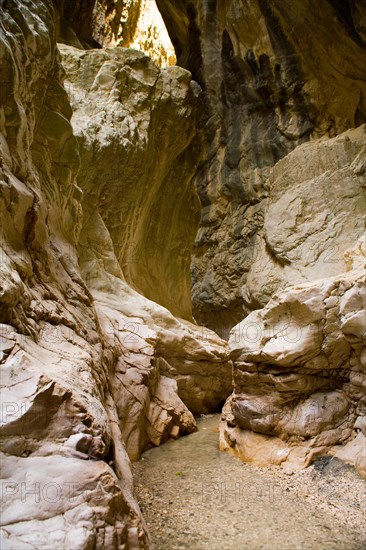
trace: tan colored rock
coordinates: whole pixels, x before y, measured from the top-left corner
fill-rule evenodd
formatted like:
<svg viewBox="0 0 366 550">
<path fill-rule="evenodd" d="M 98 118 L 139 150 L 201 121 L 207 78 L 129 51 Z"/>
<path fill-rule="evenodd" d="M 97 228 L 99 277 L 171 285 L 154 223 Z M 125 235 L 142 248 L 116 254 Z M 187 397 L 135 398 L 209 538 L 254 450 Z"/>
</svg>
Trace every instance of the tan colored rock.
<svg viewBox="0 0 366 550">
<path fill-rule="evenodd" d="M 365 395 L 366 381 L 363 360 L 366 336 L 366 299 L 364 269 L 350 271 L 334 277 L 288 288 L 274 296 L 264 308 L 252 313 L 232 330 L 230 341 L 233 362 L 234 392 L 226 404 L 221 425 L 220 446 L 247 461 L 283 463 L 285 468 L 305 467 L 318 455 L 332 451 L 333 447 L 347 443 L 345 453 L 349 462 L 359 463 L 359 446 L 351 442 L 362 427 L 365 414 Z M 346 255 L 358 255 L 359 247 Z M 279 461 L 275 452 L 277 448 L 281 450 Z"/>
<path fill-rule="evenodd" d="M 123 32 L 123 40 L 118 43 L 118 45 L 143 51 L 161 67 L 171 66 L 176 64 L 176 55 L 168 33 L 163 20 L 154 0 L 140 0 L 139 15 L 135 29 L 129 33 Z"/>
<path fill-rule="evenodd" d="M 336 447 L 334 448 L 335 452 L 334 456 L 342 460 L 355 466 L 355 467 L 358 472 L 362 477 L 366 478 L 366 438 L 364 433 L 358 433 L 356 437 L 343 446 L 338 448 Z"/>
<path fill-rule="evenodd" d="M 324 139 L 301 145 L 274 166 L 269 177 L 269 195 L 264 208 L 264 218 L 263 235 L 257 238 L 257 243 L 254 250 L 254 261 L 249 271 L 245 291 L 247 298 L 254 303 L 265 304 L 276 291 L 290 285 L 328 277 L 341 273 L 347 269 L 345 253 L 361 236 L 365 230 L 363 221 L 366 197 L 366 181 L 364 173 L 357 175 L 352 168 L 354 161 L 362 151 L 366 136 L 366 125 L 350 130 L 330 140 Z"/>
<path fill-rule="evenodd" d="M 76 0 L 72 2 L 65 0 L 52 0 L 55 7 L 56 33 L 58 41 L 82 49 L 89 49 L 99 47 L 107 47 L 114 46 L 128 30 L 131 25 L 135 26 L 139 16 L 140 4 L 140 0 L 95 0 L 91 3 L 87 0 Z"/>
<path fill-rule="evenodd" d="M 87 0 L 52 0 L 55 6 L 56 24 L 56 30 L 58 42 L 84 50 L 95 48 L 118 46 L 142 51 L 148 55 L 160 66 L 175 65 L 176 61 L 174 49 L 162 18 L 154 0 L 95 0 L 91 3 Z"/>
<path fill-rule="evenodd" d="M 41 457 L 2 457 L 3 468 L 2 521 L 2 548 L 30 548 L 36 544 L 39 548 L 49 548 L 50 544 L 61 547 L 85 548 L 86 545 L 110 548 L 116 548 L 130 538 L 129 533 L 135 530 L 137 535 L 141 537 L 137 524 L 126 530 L 126 521 L 131 512 L 124 499 L 119 482 L 112 469 L 104 461 L 92 462 L 84 461 L 74 458 L 54 455 Z M 111 517 L 111 523 L 105 524 L 105 516 Z"/>
<path fill-rule="evenodd" d="M 113 243 L 120 270 L 128 283 L 147 297 L 167 307 L 177 316 L 191 320 L 191 304 L 189 278 L 190 253 L 198 221 L 199 201 L 191 183 L 199 158 L 199 149 L 195 143 L 195 121 L 199 90 L 191 81 L 191 75 L 183 69 L 175 67 L 160 70 L 142 53 L 121 49 L 85 52 L 66 46 L 60 46 L 67 75 L 66 84 L 73 108 L 72 124 L 80 142 L 81 164 L 77 183 L 83 191 L 84 226 L 79 246 L 82 263 L 88 255 L 90 246 L 99 247 L 98 236 L 87 234 L 89 223 L 95 224 L 96 207 Z"/>
<path fill-rule="evenodd" d="M 109 349 L 121 350 L 122 357 L 116 358 L 116 389 L 114 397 L 118 403 L 122 432 L 130 458 L 137 459 L 147 444 L 159 444 L 169 436 L 172 425 L 178 425 L 181 434 L 196 430 L 194 419 L 180 400 L 195 414 L 206 413 L 216 408 L 231 391 L 230 367 L 225 347 L 211 331 L 175 319 L 167 310 L 140 296 L 129 287 L 125 281 L 151 299 L 165 306 L 178 317 L 191 319 L 191 303 L 189 289 L 189 260 L 197 214 L 192 208 L 187 213 L 186 204 L 194 205 L 198 200 L 190 182 L 198 159 L 194 146 L 194 116 L 197 103 L 197 92 L 187 72 L 177 67 L 160 70 L 143 54 L 126 50 L 113 50 L 84 52 L 60 45 L 67 74 L 66 84 L 74 110 L 72 122 L 80 144 L 81 166 L 77 183 L 83 191 L 84 222 L 79 245 L 80 264 L 83 276 L 96 301 L 99 320 L 110 340 Z M 164 409 L 155 394 L 165 377 L 160 378 L 158 372 L 178 382 L 169 389 L 171 405 L 166 398 Z M 151 154 L 158 132 L 161 136 L 158 162 Z M 175 162 L 177 154 L 182 160 L 181 164 Z M 179 126 L 181 140 L 176 140 Z M 176 192 L 176 201 L 170 200 Z"/>
<path fill-rule="evenodd" d="M 140 51 L 98 48 L 116 43 L 124 29 L 135 30 L 140 2 L 38 0 L 1 2 L 1 15 L 0 190 L 0 359 L 3 405 L 0 430 L 5 493 L 1 546 L 7 548 L 149 548 L 149 534 L 135 499 L 130 464 L 146 448 L 195 430 L 194 415 L 218 409 L 231 391 L 231 363 L 227 345 L 216 334 L 194 324 L 191 309 L 189 264 L 202 206 L 201 227 L 197 236 L 193 285 L 197 312 L 223 331 L 243 317 L 243 308 L 256 308 L 272 288 L 243 287 L 248 273 L 255 265 L 258 240 L 266 240 L 280 258 L 317 231 L 310 215 L 323 219 L 315 204 L 303 205 L 307 224 L 296 224 L 296 207 L 291 213 L 291 228 L 282 213 L 279 238 L 270 216 L 287 208 L 280 184 L 295 158 L 306 158 L 306 173 L 297 192 L 303 200 L 309 193 L 313 159 L 320 160 L 315 180 L 323 185 L 317 199 L 338 228 L 343 222 L 349 236 L 337 235 L 342 251 L 358 239 L 359 222 L 348 213 L 358 211 L 358 188 L 363 186 L 362 127 L 330 140 L 303 145 L 306 139 L 345 131 L 364 122 L 363 85 L 364 65 L 356 38 L 347 35 L 340 21 L 333 25 L 337 46 L 313 71 L 317 44 L 296 43 L 307 17 L 313 30 L 322 30 L 336 12 L 327 2 L 315 10 L 294 4 L 200 3 L 197 11 L 184 2 L 165 4 L 165 17 L 173 12 L 169 27 L 181 63 L 193 71 L 178 67 L 160 69 Z M 345 254 L 348 273 L 314 283 L 309 262 L 298 268 L 310 282 L 290 288 L 244 322 L 233 350 L 235 395 L 226 404 L 220 443 L 247 460 L 280 463 L 289 468 L 309 464 L 313 457 L 346 443 L 351 461 L 364 471 L 359 445 L 366 415 L 364 325 L 362 313 L 361 243 Z M 336 200 L 325 196 L 330 176 L 347 206 L 343 217 Z M 322 47 L 330 41 L 328 32 L 313 32 Z M 274 34 L 281 28 L 294 30 L 290 41 Z M 332 226 L 326 215 L 323 229 L 332 243 Z M 343 61 L 332 85 L 332 71 L 340 55 Z M 289 195 L 298 174 L 291 173 L 286 185 Z M 70 46 L 61 46 L 64 70 L 56 43 L 57 37 Z M 291 279 L 277 274 L 279 287 Z M 261 337 L 253 340 L 253 319 Z M 343 176 L 350 194 L 339 187 Z M 302 52 L 301 63 L 292 52 Z"/>
<path fill-rule="evenodd" d="M 191 364 L 203 361 L 204 378 L 214 377 L 221 389 L 204 386 L 195 405 L 203 412 L 217 405 L 231 390 L 231 365 L 226 344 L 213 333 L 176 317 L 168 310 L 138 293 L 127 284 L 123 271 L 135 273 L 119 260 L 136 233 L 141 250 L 149 250 L 152 266 L 145 266 L 149 287 L 161 280 L 160 296 L 182 316 L 190 317 L 188 258 L 194 235 L 196 213 L 184 214 L 180 201 L 197 198 L 190 185 L 192 152 L 187 149 L 195 133 L 194 122 L 180 118 L 193 112 L 197 93 L 186 70 L 175 68 L 162 72 L 142 54 L 117 50 L 114 54 L 107 51 L 78 52 L 74 61 L 97 59 L 85 71 L 85 83 L 100 100 L 98 113 L 89 97 L 90 117 L 85 114 L 86 130 L 76 138 L 70 121 L 73 111 L 63 84 L 64 75 L 56 45 L 57 19 L 50 0 L 35 3 L 15 1 L 1 6 L 1 71 L 4 76 L 0 109 L 1 160 L 0 181 L 0 337 L 1 389 L 4 400 L 0 418 L 2 462 L 6 482 L 1 545 L 5 548 L 49 548 L 50 543 L 56 547 L 147 548 L 151 543 L 134 494 L 129 455 L 136 459 L 145 447 L 196 429 L 194 418 L 179 396 L 181 379 L 191 381 Z M 146 233 L 141 229 L 143 205 L 152 207 L 172 190 L 176 191 L 176 205 L 166 213 L 172 223 L 169 235 L 165 216 L 152 219 Z M 150 161 L 150 176 L 136 195 L 134 169 L 139 166 L 145 146 L 151 151 L 160 130 L 164 161 L 155 155 Z M 172 244 L 158 262 L 148 237 L 155 232 Z M 159 358 L 174 359 L 174 377 L 159 372 Z M 106 102 L 116 80 L 121 94 L 128 93 L 122 106 L 114 93 Z M 173 167 L 175 156 L 182 152 L 188 156 L 179 169 Z M 118 210 L 124 192 L 131 194 L 126 211 Z M 87 172 L 94 143 L 98 166 Z M 123 166 L 132 177 L 124 179 L 122 187 L 112 188 L 120 179 Z M 176 144 L 176 123 L 180 123 L 181 141 Z M 146 144 L 148 128 L 154 129 L 153 140 Z M 102 177 L 103 163 L 114 167 Z M 183 256 L 174 263 L 177 247 Z M 169 288 L 169 260 L 173 261 Z M 152 202 L 144 202 L 149 190 Z M 124 87 L 129 77 L 132 88 Z M 76 90 L 82 98 L 85 90 Z M 141 286 L 143 278 L 134 280 Z"/>
</svg>

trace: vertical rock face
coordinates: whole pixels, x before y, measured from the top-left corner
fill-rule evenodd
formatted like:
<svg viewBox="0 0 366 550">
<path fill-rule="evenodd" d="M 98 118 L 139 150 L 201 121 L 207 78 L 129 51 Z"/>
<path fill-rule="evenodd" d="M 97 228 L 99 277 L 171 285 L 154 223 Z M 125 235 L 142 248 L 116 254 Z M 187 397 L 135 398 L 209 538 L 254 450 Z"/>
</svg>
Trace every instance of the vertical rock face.
<svg viewBox="0 0 366 550">
<path fill-rule="evenodd" d="M 144 448 L 196 429 L 193 413 L 208 412 L 218 407 L 231 391 L 231 368 L 226 344 L 210 331 L 192 324 L 188 288 L 188 260 L 197 223 L 197 196 L 190 182 L 201 151 L 195 140 L 195 113 L 199 92 L 185 69 L 172 68 L 162 72 L 143 54 L 121 50 L 85 51 L 63 46 L 65 66 L 69 73 L 65 92 L 64 73 L 56 43 L 59 13 L 50 0 L 34 1 L 4 2 L 1 7 L 1 72 L 3 80 L 0 114 L 1 161 L 0 358 L 2 392 L 1 441 L 3 475 L 1 547 L 30 548 L 144 548 L 150 543 L 133 491 L 129 458 L 136 459 Z"/>
<path fill-rule="evenodd" d="M 3 397 L 0 433 L 3 466 L 1 547 L 13 548 L 147 548 L 150 540 L 133 492 L 130 464 L 145 448 L 196 430 L 194 415 L 219 410 L 231 391 L 234 372 L 234 394 L 227 401 L 222 423 L 221 446 L 250 461 L 255 453 L 263 462 L 306 464 L 317 454 L 330 449 L 365 471 L 361 451 L 365 436 L 365 369 L 362 262 L 364 254 L 362 240 L 351 250 L 360 235 L 365 173 L 364 45 L 365 31 L 360 1 L 312 4 L 289 1 L 158 1 L 182 66 L 160 69 L 141 52 L 110 47 L 136 28 L 141 2 L 44 0 L 0 1 L 1 74 L 0 131 L 0 363 Z M 228 344 L 210 330 L 193 323 L 195 316 L 224 334 L 252 308 L 258 308 L 235 328 Z M 196 234 L 193 268 L 194 316 L 191 308 L 189 266 Z"/>
<path fill-rule="evenodd" d="M 81 161 L 78 182 L 83 191 L 84 228 L 81 238 L 80 248 L 83 259 L 99 235 L 94 226 L 96 206 L 113 242 L 116 256 L 126 281 L 149 298 L 167 307 L 177 316 L 191 320 L 190 275 L 190 253 L 199 218 L 199 201 L 191 182 L 201 154 L 199 144 L 195 140 L 195 120 L 200 89 L 192 80 L 189 71 L 176 67 L 159 70 L 148 57 L 141 53 L 120 49 L 86 52 L 69 47 L 61 47 L 66 73 L 66 86 L 71 98 L 73 110 L 72 123 L 80 143 Z"/>
<path fill-rule="evenodd" d="M 360 2 L 351 0 L 340 4 L 323 0 L 315 6 L 308 2 L 253 0 L 238 1 L 204 0 L 197 2 L 182 0 L 172 3 L 166 0 L 157 0 L 177 53 L 178 63 L 192 71 L 193 77 L 204 88 L 206 111 L 203 115 L 201 130 L 205 136 L 206 152 L 195 180 L 202 204 L 202 213 L 192 263 L 194 317 L 224 335 L 248 312 L 264 305 L 270 297 L 268 283 L 262 291 L 256 281 L 261 266 L 254 265 L 259 255 L 263 263 L 282 263 L 271 243 L 283 237 L 277 234 L 273 215 L 277 205 L 266 206 L 272 195 L 271 168 L 301 143 L 324 136 L 332 137 L 366 121 L 365 76 L 366 70 L 364 21 Z M 293 282 L 290 266 L 286 273 L 277 269 L 272 278 L 271 292 Z M 348 242 L 340 245 L 337 256 L 339 274 L 343 268 L 343 245 L 350 246 L 360 235 L 359 225 L 348 232 Z M 297 184 L 300 195 L 309 191 L 301 190 L 302 168 L 299 162 L 296 176 L 291 181 Z M 329 168 L 313 156 L 319 176 Z M 321 275 L 334 275 L 336 266 L 328 264 L 329 271 L 323 270 Z M 321 224 L 331 232 L 330 214 Z M 356 151 L 348 151 L 349 158 L 340 162 L 352 162 Z M 308 274 L 300 273 L 300 280 L 308 281 Z M 325 204 L 323 210 L 331 211 L 333 205 Z M 321 248 L 329 246 L 322 240 Z M 312 261 L 313 271 L 318 269 Z"/>
<path fill-rule="evenodd" d="M 160 66 L 168 66 L 176 64 L 176 60 L 175 51 L 165 26 L 164 22 L 158 9 L 155 0 L 142 0 L 140 3 L 140 9 L 139 16 L 135 30 L 130 33 L 124 32 L 125 38 L 120 45 L 143 51 L 150 57 Z"/>
<path fill-rule="evenodd" d="M 75 246 L 81 226 L 81 210 L 75 178 L 79 165 L 78 147 L 70 123 L 71 110 L 61 79 L 62 72 L 57 53 L 53 6 L 49 1 L 38 2 L 36 14 L 33 2 L 13 2 L 1 10 L 2 72 L 5 77 L 1 107 L 1 230 L 2 234 L 0 299 L 1 303 L 1 379 L 3 394 L 1 428 L 3 479 L 2 490 L 2 546 L 11 548 L 56 546 L 81 548 L 96 546 L 116 547 L 126 540 L 143 547 L 147 545 L 147 536 L 137 504 L 133 498 L 129 463 L 120 434 L 113 435 L 112 422 L 117 410 L 109 398 L 108 366 L 104 356 L 102 339 L 91 297 L 78 271 Z M 115 466 L 111 467 L 114 449 L 118 450 Z"/>
<path fill-rule="evenodd" d="M 315 6 L 309 2 L 253 0 L 238 2 L 181 0 L 173 4 L 165 0 L 157 0 L 177 52 L 178 63 L 190 70 L 203 89 L 206 111 L 202 113 L 200 131 L 207 148 L 194 180 L 203 206 L 192 262 L 194 317 L 226 337 L 234 324 L 229 343 L 232 350 L 234 392 L 225 406 L 221 429 L 221 447 L 247 460 L 295 467 L 310 463 L 313 457 L 331 449 L 352 461 L 364 473 L 365 321 L 363 313 L 364 248 L 366 108 L 366 86 L 365 23 L 360 1 L 321 2 Z M 346 443 L 342 452 L 336 447 Z"/>
<path fill-rule="evenodd" d="M 58 41 L 84 49 L 107 47 L 115 45 L 121 39 L 129 20 L 135 25 L 138 18 L 140 6 L 140 0 L 130 0 L 128 1 L 119 0 L 54 0 L 54 4 L 56 9 L 56 24 Z"/>
</svg>

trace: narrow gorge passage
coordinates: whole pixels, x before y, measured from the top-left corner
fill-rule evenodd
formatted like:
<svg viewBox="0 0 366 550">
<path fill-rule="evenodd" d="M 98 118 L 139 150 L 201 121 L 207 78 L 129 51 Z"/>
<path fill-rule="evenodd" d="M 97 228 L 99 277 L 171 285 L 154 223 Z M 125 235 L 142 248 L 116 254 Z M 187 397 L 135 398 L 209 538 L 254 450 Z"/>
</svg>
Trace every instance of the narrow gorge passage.
<svg viewBox="0 0 366 550">
<path fill-rule="evenodd" d="M 218 450 L 218 426 L 220 415 L 209 415 L 198 419 L 198 432 L 147 451 L 139 462 L 133 467 L 137 497 L 152 537 L 155 550 L 201 549 L 218 550 L 252 550 L 256 549 L 287 550 L 301 549 L 312 550 L 353 550 L 365 548 L 364 482 L 347 466 L 336 460 L 321 459 L 308 469 L 288 476 L 278 468 L 261 468 L 243 463 L 238 459 Z"/>
<path fill-rule="evenodd" d="M 366 126 L 366 29 L 364 0 L 0 0 L 0 517 L 0 550 L 270 550 L 366 550 L 365 491 L 366 467 L 366 293 L 365 282 Z"/>
</svg>

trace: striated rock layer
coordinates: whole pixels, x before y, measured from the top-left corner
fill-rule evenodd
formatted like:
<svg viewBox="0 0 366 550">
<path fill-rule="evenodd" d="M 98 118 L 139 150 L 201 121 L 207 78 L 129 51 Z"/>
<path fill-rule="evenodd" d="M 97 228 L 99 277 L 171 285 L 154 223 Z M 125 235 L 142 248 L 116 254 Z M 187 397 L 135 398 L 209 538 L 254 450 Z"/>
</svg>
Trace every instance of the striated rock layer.
<svg viewBox="0 0 366 550">
<path fill-rule="evenodd" d="M 356 247 L 346 254 L 352 269 L 342 275 L 288 288 L 274 296 L 264 308 L 249 315 L 232 330 L 230 340 L 234 365 L 234 392 L 225 405 L 221 424 L 220 447 L 239 456 L 248 462 L 281 464 L 288 469 L 306 466 L 317 456 L 329 452 L 355 464 L 360 473 L 366 475 L 366 345 L 366 299 L 364 270 L 365 242 L 363 238 Z M 346 442 L 344 449 L 336 447 Z"/>
<path fill-rule="evenodd" d="M 130 459 L 137 459 L 143 449 L 196 429 L 193 414 L 216 410 L 231 391 L 231 365 L 226 344 L 210 331 L 191 323 L 188 263 L 197 220 L 198 199 L 190 183 L 200 150 L 195 143 L 194 115 L 199 87 L 192 84 L 189 72 L 174 67 L 160 72 L 144 54 L 121 50 L 85 51 L 63 46 L 69 97 L 63 85 L 64 74 L 56 44 L 58 14 L 50 0 L 36 2 L 14 0 L 1 6 L 1 72 L 4 76 L 0 112 L 1 165 L 0 362 L 2 392 L 1 439 L 3 478 L 1 548 L 148 548 L 149 536 L 133 493 Z M 173 194 L 174 203 L 166 198 Z"/>
<path fill-rule="evenodd" d="M 361 140 L 349 147 L 341 141 L 317 146 L 301 149 L 297 155 L 284 158 L 299 145 L 325 136 L 329 138 L 366 122 L 366 42 L 364 12 L 361 0 L 347 0 L 343 2 L 278 0 L 176 0 L 157 0 L 177 53 L 178 64 L 190 70 L 204 91 L 204 107 L 200 127 L 206 147 L 195 181 L 202 205 L 200 228 L 197 234 L 192 262 L 194 318 L 225 336 L 248 313 L 265 305 L 273 292 L 295 283 L 334 275 L 343 271 L 343 251 L 361 236 L 360 221 L 348 222 L 340 243 L 328 236 L 333 233 L 332 218 L 318 215 L 310 225 L 299 230 L 303 218 L 309 214 L 304 204 L 304 194 L 310 201 L 319 191 L 322 197 L 317 209 L 336 210 L 336 234 L 343 223 L 331 197 L 325 198 L 322 189 L 329 176 L 328 170 L 334 171 L 334 196 L 337 196 L 344 176 L 351 186 L 354 199 L 340 195 L 339 200 L 351 214 L 358 193 L 354 175 L 345 171 L 359 151 Z M 319 276 L 316 259 L 319 255 L 332 258 L 332 262 L 324 262 Z M 288 207 L 293 227 L 282 219 Z M 277 232 L 277 208 L 281 212 L 280 227 Z M 296 235 L 287 244 L 286 239 L 292 231 Z M 278 178 L 274 196 L 272 178 Z M 273 263 L 279 263 L 272 275 Z M 265 273 L 261 273 L 262 265 L 267 265 Z M 288 269 L 280 269 L 286 261 Z M 278 169 L 269 172 L 278 162 Z"/>
<path fill-rule="evenodd" d="M 351 246 L 364 229 L 366 177 L 365 152 L 366 129 L 365 125 L 347 131 L 332 139 L 323 139 L 301 145 L 275 165 L 269 176 L 269 197 L 265 200 L 263 234 L 257 236 L 257 253 L 246 281 L 252 292 L 269 300 L 265 307 L 250 314 L 231 331 L 230 342 L 234 367 L 234 393 L 225 405 L 221 433 L 221 448 L 235 453 L 245 460 L 263 463 L 270 462 L 290 468 L 307 465 L 317 456 L 330 451 L 338 456 L 337 445 L 346 444 L 340 455 L 355 465 L 362 474 L 366 473 L 365 407 L 366 399 L 365 358 L 366 319 L 365 312 L 365 236 L 361 236 L 356 245 Z M 288 286 L 284 291 L 276 294 L 276 289 Z"/>
</svg>

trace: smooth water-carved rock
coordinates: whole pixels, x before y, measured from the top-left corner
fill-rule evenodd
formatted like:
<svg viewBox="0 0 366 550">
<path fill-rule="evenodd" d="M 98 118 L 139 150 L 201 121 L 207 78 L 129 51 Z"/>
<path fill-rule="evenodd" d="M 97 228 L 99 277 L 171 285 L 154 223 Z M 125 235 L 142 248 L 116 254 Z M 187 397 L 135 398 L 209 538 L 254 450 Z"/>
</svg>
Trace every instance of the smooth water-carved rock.
<svg viewBox="0 0 366 550">
<path fill-rule="evenodd" d="M 228 359 L 228 351 L 223 342 L 212 332 L 174 318 L 169 311 L 137 294 L 119 280 L 113 280 L 111 275 L 110 291 L 93 290 L 99 322 L 107 339 L 108 359 L 113 368 L 110 374 L 113 399 L 117 409 L 119 424 L 129 457 L 134 460 L 139 458 L 141 451 L 149 445 L 158 445 L 178 433 L 182 435 L 196 431 L 196 426 L 193 415 L 217 410 L 231 390 L 231 363 Z"/>
<path fill-rule="evenodd" d="M 360 429 L 364 431 L 363 421 L 365 417 L 365 344 L 366 334 L 364 269 L 353 270 L 334 277 L 288 288 L 272 298 L 265 308 L 252 313 L 232 330 L 230 340 L 234 365 L 234 392 L 225 406 L 221 429 L 220 448 L 236 453 L 245 460 L 262 463 L 268 462 L 284 464 L 286 468 L 308 465 L 316 456 L 330 451 L 334 453 L 337 445 L 347 444 L 344 451 L 339 450 L 337 456 L 345 458 L 356 465 L 360 472 L 364 472 L 364 459 L 359 444 L 352 443 Z M 364 237 L 359 242 L 364 250 Z"/>
<path fill-rule="evenodd" d="M 197 221 L 198 200 L 191 181 L 201 151 L 195 141 L 195 119 L 199 90 L 192 82 L 189 72 L 177 67 L 160 70 L 144 54 L 122 49 L 85 52 L 60 45 L 66 70 L 66 82 L 73 108 L 72 124 L 79 141 L 81 164 L 77 182 L 83 192 L 82 200 L 84 219 L 79 245 L 81 272 L 98 305 L 99 320 L 112 339 L 110 349 L 120 349 L 121 358 L 116 359 L 116 383 L 120 385 L 115 398 L 119 404 L 122 429 L 128 452 L 132 458 L 137 458 L 148 442 L 156 444 L 166 440 L 173 428 L 183 434 L 195 430 L 193 416 L 180 402 L 180 398 L 194 415 L 217 409 L 231 390 L 230 367 L 225 347 L 211 331 L 174 319 L 168 311 L 139 296 L 126 285 L 125 281 L 149 298 L 165 306 L 179 318 L 191 319 L 191 303 L 189 285 L 189 258 Z M 168 385 L 162 383 L 165 375 L 178 383 L 167 392 L 172 398 L 169 412 L 160 405 L 169 401 L 156 398 L 155 392 Z"/>
<path fill-rule="evenodd" d="M 120 49 L 87 52 L 60 45 L 67 74 L 66 83 L 73 109 L 72 124 L 80 145 L 81 165 L 77 182 L 83 192 L 84 226 L 79 247 L 82 261 L 94 244 L 93 235 L 87 234 L 88 226 L 95 223 L 97 209 L 111 237 L 120 268 L 127 282 L 147 297 L 165 306 L 177 316 L 191 320 L 190 280 L 189 275 L 190 251 L 198 223 L 199 201 L 191 182 L 199 159 L 200 149 L 195 140 L 195 125 L 199 88 L 193 83 L 189 72 L 177 67 L 160 70 L 144 54 L 130 50 Z"/>
<path fill-rule="evenodd" d="M 362 242 L 347 251 L 360 234 L 358 214 L 365 169 L 362 147 L 364 137 L 363 60 L 355 61 L 364 34 L 356 19 L 345 37 L 348 19 L 328 3 L 318 9 L 275 2 L 211 3 L 161 2 L 183 67 L 160 69 L 139 51 L 104 48 L 120 38 L 122 9 L 140 2 L 17 0 L 0 2 L 2 97 L 0 107 L 0 361 L 2 392 L 1 441 L 3 476 L 1 545 L 10 548 L 148 548 L 151 542 L 134 495 L 130 464 L 145 448 L 196 430 L 194 415 L 218 410 L 232 390 L 230 353 L 227 344 L 211 331 L 193 324 L 188 266 L 201 213 L 202 219 L 196 242 L 194 294 L 198 316 L 224 332 L 247 311 L 264 303 L 276 287 L 309 279 L 309 284 L 293 286 L 243 322 L 233 353 L 235 393 L 226 404 L 222 443 L 247 459 L 307 464 L 314 455 L 330 450 L 365 471 L 362 449 L 365 434 L 364 363 L 362 300 Z M 322 283 L 312 281 L 320 263 L 298 255 L 303 241 L 316 241 L 319 224 L 326 242 L 338 247 L 339 264 L 324 267 Z M 310 38 L 309 48 L 289 47 L 304 27 L 299 13 L 310 19 L 310 29 L 324 47 L 330 34 L 319 32 L 334 14 L 337 46 L 314 67 L 314 44 Z M 333 80 L 332 64 L 345 47 L 348 52 Z M 302 142 L 328 133 L 339 137 L 308 144 Z M 327 192 L 333 182 L 344 208 Z M 57 36 L 69 45 L 60 46 L 64 68 L 56 44 Z M 258 288 L 258 273 L 267 273 L 266 282 Z M 286 29 L 299 29 L 284 40 Z M 266 257 L 257 254 L 264 242 Z M 309 200 L 314 184 L 319 191 Z M 284 184 L 289 201 L 280 193 Z"/>
<path fill-rule="evenodd" d="M 142 296 L 126 283 L 127 270 L 119 251 L 135 246 L 134 235 L 142 249 L 150 252 L 151 266 L 145 268 L 150 288 L 154 277 L 161 283 L 160 294 L 180 315 L 190 319 L 190 304 L 187 295 L 187 258 L 195 232 L 195 207 L 183 223 L 181 200 L 198 201 L 189 181 L 192 168 L 173 169 L 173 157 L 188 148 L 195 133 L 194 122 L 182 121 L 179 143 L 174 128 L 181 114 L 190 114 L 199 88 L 191 85 L 189 72 L 179 68 L 163 73 L 141 54 L 118 50 L 113 61 L 113 53 L 77 51 L 75 71 L 79 70 L 79 58 L 97 59 L 80 79 L 92 74 L 100 104 L 92 125 L 85 114 L 86 128 L 76 138 L 70 121 L 73 111 L 63 84 L 64 75 L 56 45 L 57 15 L 51 0 L 34 1 L 16 1 L 0 6 L 3 84 L 0 117 L 1 168 L 0 175 L 1 264 L 0 269 L 0 359 L 2 394 L 1 437 L 3 477 L 1 546 L 5 548 L 47 548 L 51 545 L 66 548 L 146 548 L 151 543 L 134 494 L 129 457 L 137 459 L 144 448 L 196 429 L 186 389 L 190 385 L 196 386 L 195 412 L 214 410 L 231 389 L 231 365 L 226 344 L 213 333 L 186 320 L 178 320 L 168 309 Z M 137 194 L 131 187 L 140 183 L 133 175 L 146 146 L 151 154 L 154 147 L 148 136 L 148 128 L 154 130 L 154 143 L 160 130 L 162 155 L 153 155 L 145 165 L 151 172 Z M 173 190 L 177 192 L 175 206 L 163 215 L 152 219 L 145 234 L 138 221 L 146 222 L 148 214 L 138 217 Z M 121 93 L 127 92 L 126 81 L 130 77 L 132 101 L 120 104 L 112 89 L 115 76 L 109 62 L 116 63 Z M 151 250 L 150 231 L 172 245 L 158 256 Z M 88 162 L 93 151 L 100 166 L 88 171 Z M 122 213 L 123 192 L 135 198 Z M 171 278 L 177 289 L 169 288 L 169 257 L 172 261 Z M 134 286 L 141 286 L 144 278 L 134 277 Z M 199 155 L 199 148 L 189 153 L 191 160 Z M 99 172 L 112 163 L 111 172 Z M 117 183 L 126 168 L 122 186 Z M 118 130 L 113 130 L 113 112 Z M 183 255 L 176 260 L 176 249 Z"/>
<path fill-rule="evenodd" d="M 69 121 L 72 111 L 62 84 L 62 72 L 56 47 L 55 21 L 52 3 L 45 0 L 37 3 L 37 13 L 32 2 L 13 2 L 1 7 L 2 72 L 4 76 L 1 107 L 1 301 L 0 314 L 2 407 L 1 424 L 2 465 L 3 471 L 1 545 L 7 548 L 45 548 L 51 546 L 82 548 L 93 546 L 115 548 L 128 541 L 131 547 L 146 547 L 148 543 L 147 531 L 134 497 L 129 461 L 120 432 L 115 426 L 116 411 L 108 385 L 108 367 L 103 350 L 103 342 L 91 296 L 80 274 L 75 247 L 82 223 L 80 195 L 75 179 L 79 164 L 78 146 Z"/>
</svg>

